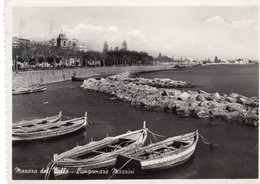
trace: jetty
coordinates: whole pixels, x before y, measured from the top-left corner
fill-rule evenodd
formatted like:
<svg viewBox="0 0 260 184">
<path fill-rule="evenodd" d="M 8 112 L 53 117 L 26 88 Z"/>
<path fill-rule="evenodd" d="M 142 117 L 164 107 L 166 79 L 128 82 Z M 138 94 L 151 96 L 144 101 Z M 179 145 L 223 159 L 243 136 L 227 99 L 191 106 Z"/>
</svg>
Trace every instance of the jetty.
<svg viewBox="0 0 260 184">
<path fill-rule="evenodd" d="M 163 86 L 157 87 L 153 87 L 159 84 L 153 78 L 154 85 L 148 85 L 151 81 L 142 83 L 140 78 L 128 80 L 129 75 L 124 72 L 120 74 L 99 80 L 92 78 L 85 80 L 81 87 L 86 90 L 91 90 L 104 93 L 112 96 L 116 99 L 121 101 L 128 102 L 135 106 L 141 106 L 156 111 L 164 111 L 173 112 L 184 117 L 189 117 L 213 119 L 217 118 L 251 126 L 258 126 L 258 118 L 259 101 L 258 97 L 248 97 L 234 93 L 229 94 L 209 93 L 203 91 L 179 90 L 175 88 L 170 89 Z M 168 80 L 163 85 L 167 85 Z M 166 80 L 161 80 L 160 83 Z"/>
</svg>

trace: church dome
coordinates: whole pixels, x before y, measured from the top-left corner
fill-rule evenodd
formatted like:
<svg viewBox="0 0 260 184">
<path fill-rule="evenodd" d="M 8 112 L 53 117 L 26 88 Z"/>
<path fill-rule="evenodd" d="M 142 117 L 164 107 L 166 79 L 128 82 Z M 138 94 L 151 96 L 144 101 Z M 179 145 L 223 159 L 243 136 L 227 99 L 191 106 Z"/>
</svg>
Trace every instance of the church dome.
<svg viewBox="0 0 260 184">
<path fill-rule="evenodd" d="M 59 34 L 59 38 L 63 40 L 67 40 L 67 36 L 65 34 L 61 33 Z"/>
</svg>

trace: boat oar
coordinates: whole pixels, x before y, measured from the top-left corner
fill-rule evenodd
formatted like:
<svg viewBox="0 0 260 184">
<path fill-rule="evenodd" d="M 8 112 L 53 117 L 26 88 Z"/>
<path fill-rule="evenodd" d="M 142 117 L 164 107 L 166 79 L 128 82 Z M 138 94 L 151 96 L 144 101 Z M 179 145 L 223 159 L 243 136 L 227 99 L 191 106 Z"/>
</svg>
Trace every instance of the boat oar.
<svg viewBox="0 0 260 184">
<path fill-rule="evenodd" d="M 56 162 L 52 161 L 48 164 L 47 169 L 48 173 L 47 171 L 44 178 L 44 180 L 48 180 L 51 172 L 52 171 L 55 164 L 55 163 Z"/>
<path fill-rule="evenodd" d="M 115 171 L 108 179 L 109 181 L 117 172 L 116 171 L 119 171 L 125 167 L 132 159 L 131 157 L 127 162 L 123 164 L 123 166 L 118 169 L 113 168 Z"/>
</svg>

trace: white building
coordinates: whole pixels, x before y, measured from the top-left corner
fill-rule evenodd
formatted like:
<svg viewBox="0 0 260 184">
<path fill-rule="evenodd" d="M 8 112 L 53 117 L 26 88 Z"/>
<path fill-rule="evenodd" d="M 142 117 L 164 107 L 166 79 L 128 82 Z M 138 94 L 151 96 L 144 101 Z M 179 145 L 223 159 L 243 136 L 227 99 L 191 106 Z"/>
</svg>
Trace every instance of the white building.
<svg viewBox="0 0 260 184">
<path fill-rule="evenodd" d="M 78 50 L 86 52 L 88 51 L 88 49 L 87 45 L 83 44 L 78 44 L 78 47 L 77 45 Z"/>
</svg>

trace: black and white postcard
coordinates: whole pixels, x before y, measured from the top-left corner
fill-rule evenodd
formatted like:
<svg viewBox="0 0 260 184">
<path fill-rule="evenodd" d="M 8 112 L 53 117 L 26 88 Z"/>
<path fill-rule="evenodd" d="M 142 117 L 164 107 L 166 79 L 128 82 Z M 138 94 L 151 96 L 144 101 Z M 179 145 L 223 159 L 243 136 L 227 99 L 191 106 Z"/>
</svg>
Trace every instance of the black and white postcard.
<svg viewBox="0 0 260 184">
<path fill-rule="evenodd" d="M 138 2 L 124 1 L 36 1 L 30 0 L 14 1 L 6 1 L 5 17 L 6 25 L 6 41 L 7 105 L 7 127 L 8 179 L 10 183 L 26 183 L 59 182 L 67 180 L 74 183 L 97 182 L 129 182 L 146 183 L 151 182 L 202 183 L 258 183 L 259 172 L 258 168 L 259 110 L 259 1 L 218 2 L 214 1 L 142 1 Z"/>
</svg>

